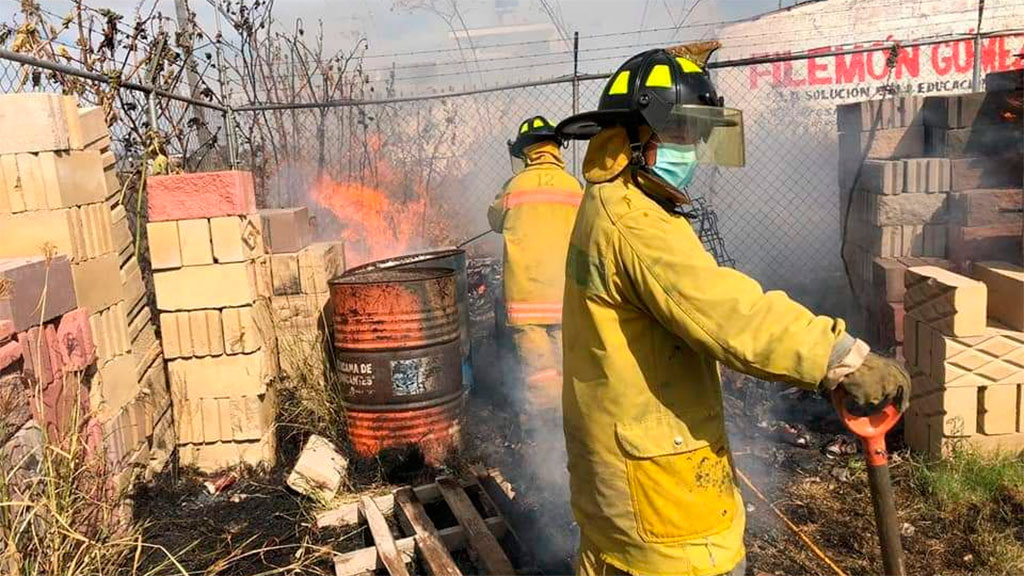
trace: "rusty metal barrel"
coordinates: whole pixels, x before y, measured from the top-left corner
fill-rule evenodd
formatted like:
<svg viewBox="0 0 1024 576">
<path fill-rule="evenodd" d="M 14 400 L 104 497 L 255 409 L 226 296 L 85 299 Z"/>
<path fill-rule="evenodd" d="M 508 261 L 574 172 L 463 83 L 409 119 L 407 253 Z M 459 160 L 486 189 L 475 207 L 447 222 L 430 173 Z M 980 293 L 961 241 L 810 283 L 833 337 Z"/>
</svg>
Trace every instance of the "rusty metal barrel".
<svg viewBox="0 0 1024 576">
<path fill-rule="evenodd" d="M 384 448 L 419 445 L 429 462 L 440 462 L 449 451 L 459 445 L 461 416 L 464 392 L 462 384 L 459 317 L 457 305 L 455 271 L 445 268 L 395 268 L 347 273 L 330 281 L 330 287 L 336 369 L 347 419 L 348 433 L 354 450 L 360 455 L 373 456 Z"/>
<path fill-rule="evenodd" d="M 440 267 L 453 269 L 456 275 L 457 301 L 460 323 L 460 349 L 462 357 L 463 384 L 468 390 L 473 386 L 470 321 L 470 308 L 468 298 L 467 262 L 465 249 L 451 248 L 404 255 L 366 263 L 348 270 L 346 274 L 358 273 L 375 270 L 398 268 L 429 268 Z"/>
</svg>

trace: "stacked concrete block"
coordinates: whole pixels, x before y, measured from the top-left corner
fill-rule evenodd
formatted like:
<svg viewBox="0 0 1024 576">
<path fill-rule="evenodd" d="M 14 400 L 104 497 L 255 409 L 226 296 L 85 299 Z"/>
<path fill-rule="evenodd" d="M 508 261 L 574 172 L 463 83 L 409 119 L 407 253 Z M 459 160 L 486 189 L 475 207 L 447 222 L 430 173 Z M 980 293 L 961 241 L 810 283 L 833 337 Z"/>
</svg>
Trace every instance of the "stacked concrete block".
<svg viewBox="0 0 1024 576">
<path fill-rule="evenodd" d="M 957 447 L 974 447 L 980 449 L 1024 450 L 1024 416 L 1021 393 L 1024 382 L 1024 331 L 1004 322 L 1016 320 L 1024 292 L 1024 277 L 1015 267 L 987 262 L 976 270 L 977 280 L 935 267 L 913 267 L 905 272 L 904 355 L 913 379 L 913 396 L 905 420 L 906 441 L 911 448 L 938 457 Z"/>
<path fill-rule="evenodd" d="M 163 466 L 168 455 L 152 460 L 147 454 L 154 427 L 147 425 L 130 435 L 124 430 L 127 414 L 146 406 L 159 411 L 151 417 L 171 419 L 169 400 L 155 409 L 152 400 L 168 394 L 151 386 L 160 352 L 153 325 L 146 315 L 145 291 L 125 208 L 120 203 L 121 189 L 102 108 L 96 107 L 79 108 L 75 98 L 50 94 L 0 95 L 0 130 L 8 136 L 0 146 L 0 227 L 6 236 L 0 244 L 0 257 L 30 257 L 54 253 L 68 260 L 74 297 L 99 354 L 95 370 L 86 374 L 92 430 L 99 431 L 109 466 L 118 473 L 117 484 L 125 484 L 140 471 L 149 474 Z M 24 306 L 18 302 L 13 308 L 23 314 Z"/>
<path fill-rule="evenodd" d="M 275 334 L 271 318 L 269 281 L 263 278 L 267 265 L 260 216 L 256 213 L 251 173 L 234 171 L 151 177 L 148 184 L 149 221 L 147 228 L 156 302 L 173 403 L 178 452 L 182 463 L 208 471 L 241 464 L 272 464 L 274 460 L 274 421 L 275 401 L 273 382 L 278 370 Z"/>
<path fill-rule="evenodd" d="M 278 337 L 280 361 L 283 371 L 291 376 L 323 374 L 323 349 L 331 314 L 325 309 L 329 301 L 328 281 L 345 270 L 343 243 L 339 242 L 324 242 L 310 243 L 312 235 L 307 208 L 261 210 L 265 244 L 268 251 L 273 295 L 272 299 L 273 317 Z"/>
<path fill-rule="evenodd" d="M 948 238 L 948 256 L 960 271 L 967 271 L 972 261 L 1001 260 L 1020 263 L 1024 230 L 1022 179 L 1024 172 L 1024 132 L 1020 127 L 1022 91 L 1008 84 L 1001 90 L 958 95 L 929 97 L 925 99 L 924 116 L 928 156 L 947 159 L 950 163 L 950 216 Z"/>
<path fill-rule="evenodd" d="M 885 98 L 838 107 L 841 208 L 846 237 L 843 253 L 866 325 L 873 333 L 866 335 L 876 347 L 901 351 L 900 307 L 901 292 L 895 279 L 909 266 L 928 264 L 965 271 L 972 260 L 1021 260 L 1022 210 L 1020 129 L 1015 125 L 1016 134 L 1006 134 L 1006 115 L 1019 117 L 1020 96 L 1007 92 L 953 96 Z M 907 258 L 925 258 L 926 262 L 898 262 Z"/>
<path fill-rule="evenodd" d="M 96 356 L 88 323 L 88 311 L 77 307 L 68 260 L 63 255 L 49 258 L 0 259 L 0 454 L 15 455 L 41 449 L 45 437 L 52 446 L 65 446 L 84 437 L 90 414 L 88 386 L 89 374 L 94 373 Z M 9 465 L 19 465 L 17 460 L 0 459 L 0 472 L 28 480 L 37 470 L 24 469 L 12 470 Z M 90 450 L 99 447 L 94 443 L 89 443 Z"/>
</svg>

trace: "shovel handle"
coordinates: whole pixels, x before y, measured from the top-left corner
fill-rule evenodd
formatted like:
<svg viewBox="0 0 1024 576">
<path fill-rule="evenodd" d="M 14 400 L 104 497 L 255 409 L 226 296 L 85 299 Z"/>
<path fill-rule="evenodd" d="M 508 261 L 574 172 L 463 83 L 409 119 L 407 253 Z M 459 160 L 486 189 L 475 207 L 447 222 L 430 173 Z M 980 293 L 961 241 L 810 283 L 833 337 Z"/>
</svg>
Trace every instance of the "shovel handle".
<svg viewBox="0 0 1024 576">
<path fill-rule="evenodd" d="M 861 439 L 863 443 L 868 464 L 872 466 L 882 466 L 888 464 L 888 455 L 885 442 L 885 436 L 900 420 L 902 413 L 892 404 L 885 406 L 882 410 L 866 416 L 857 416 L 849 412 L 846 406 L 847 394 L 840 385 L 832 391 L 832 402 L 846 428 Z"/>
</svg>

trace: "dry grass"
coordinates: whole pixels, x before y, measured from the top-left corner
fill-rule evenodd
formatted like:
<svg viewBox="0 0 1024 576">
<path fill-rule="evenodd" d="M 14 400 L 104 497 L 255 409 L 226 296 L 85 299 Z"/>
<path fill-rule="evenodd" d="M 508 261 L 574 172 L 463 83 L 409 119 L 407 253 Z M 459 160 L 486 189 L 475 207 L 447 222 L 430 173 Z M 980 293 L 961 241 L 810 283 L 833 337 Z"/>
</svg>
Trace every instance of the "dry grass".
<svg viewBox="0 0 1024 576">
<path fill-rule="evenodd" d="M 16 575 L 56 574 L 95 575 L 113 575 L 186 574 L 169 552 L 144 542 L 126 516 L 125 495 L 112 492 L 112 477 L 101 458 L 87 450 L 80 422 L 80 414 L 72 414 L 68 429 L 72 431 L 57 439 L 44 429 L 30 427 L 24 451 L 4 454 L 0 475 L 0 572 Z M 143 558 L 150 558 L 152 569 L 143 571 L 138 568 Z"/>
</svg>

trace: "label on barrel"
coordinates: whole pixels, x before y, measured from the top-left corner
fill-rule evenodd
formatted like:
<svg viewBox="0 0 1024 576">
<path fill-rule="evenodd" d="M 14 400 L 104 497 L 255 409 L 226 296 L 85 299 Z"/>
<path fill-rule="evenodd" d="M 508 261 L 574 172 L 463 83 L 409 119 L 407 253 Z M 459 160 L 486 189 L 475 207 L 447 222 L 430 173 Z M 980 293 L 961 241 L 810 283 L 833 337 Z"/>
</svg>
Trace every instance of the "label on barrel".
<svg viewBox="0 0 1024 576">
<path fill-rule="evenodd" d="M 368 392 L 372 391 L 373 385 L 373 367 L 371 363 L 351 362 L 339 362 L 338 365 L 340 383 L 348 387 L 351 395 L 357 395 L 361 393 L 361 389 L 365 389 Z"/>
<path fill-rule="evenodd" d="M 441 356 L 429 356 L 418 358 L 391 361 L 391 365 L 393 392 L 395 396 L 406 396 L 427 393 L 437 389 L 441 383 L 442 371 Z"/>
</svg>

